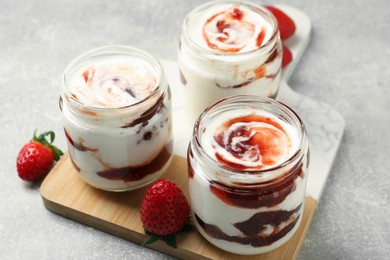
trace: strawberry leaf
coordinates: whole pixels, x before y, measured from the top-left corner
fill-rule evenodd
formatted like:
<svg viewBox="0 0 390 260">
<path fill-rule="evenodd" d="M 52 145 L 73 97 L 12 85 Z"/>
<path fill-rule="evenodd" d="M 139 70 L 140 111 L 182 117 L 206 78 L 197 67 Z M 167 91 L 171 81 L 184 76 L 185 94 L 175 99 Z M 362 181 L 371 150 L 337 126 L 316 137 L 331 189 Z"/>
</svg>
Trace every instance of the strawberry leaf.
<svg viewBox="0 0 390 260">
<path fill-rule="evenodd" d="M 152 243 L 158 240 L 159 238 L 160 240 L 160 236 L 155 234 L 151 234 L 153 233 L 147 232 L 149 233 L 147 239 L 143 242 L 142 246 L 144 246 Z"/>
<path fill-rule="evenodd" d="M 50 136 L 50 143 L 54 143 L 53 142 L 55 138 L 55 133 L 52 131 L 48 132 L 48 133 Z"/>
<path fill-rule="evenodd" d="M 51 145 L 49 145 L 49 148 L 52 149 L 53 153 L 54 151 L 54 160 L 56 161 L 60 160 L 59 159 L 63 154 L 63 153 L 60 149 L 55 146 Z"/>
<path fill-rule="evenodd" d="M 183 233 L 187 233 L 192 231 L 193 230 L 193 226 L 189 224 L 185 224 L 178 232 L 172 234 L 166 235 L 158 235 L 153 233 L 149 231 L 144 228 L 144 231 L 147 236 L 148 236 L 146 240 L 144 241 L 142 245 L 147 245 L 152 243 L 160 239 L 162 240 L 168 245 L 174 248 L 177 248 L 176 238 L 176 234 Z"/>
<path fill-rule="evenodd" d="M 163 240 L 164 240 L 166 244 L 174 248 L 177 248 L 176 239 L 176 234 L 172 234 L 164 236 Z"/>
<path fill-rule="evenodd" d="M 39 135 L 38 138 L 38 139 L 46 142 L 49 143 L 46 139 L 46 136 L 50 136 L 50 144 L 54 141 L 55 137 L 55 133 L 52 131 L 48 131 L 46 132 L 45 132 Z"/>
<path fill-rule="evenodd" d="M 37 130 L 34 131 L 33 141 L 35 141 L 39 142 L 48 147 L 53 151 L 54 155 L 54 160 L 57 161 L 59 160 L 60 156 L 64 155 L 63 154 L 63 153 L 60 149 L 53 145 L 52 144 L 54 141 L 55 137 L 55 133 L 52 131 L 47 131 L 43 133 L 38 136 L 36 134 Z M 50 138 L 50 143 L 46 138 L 46 136 L 49 136 Z"/>
</svg>

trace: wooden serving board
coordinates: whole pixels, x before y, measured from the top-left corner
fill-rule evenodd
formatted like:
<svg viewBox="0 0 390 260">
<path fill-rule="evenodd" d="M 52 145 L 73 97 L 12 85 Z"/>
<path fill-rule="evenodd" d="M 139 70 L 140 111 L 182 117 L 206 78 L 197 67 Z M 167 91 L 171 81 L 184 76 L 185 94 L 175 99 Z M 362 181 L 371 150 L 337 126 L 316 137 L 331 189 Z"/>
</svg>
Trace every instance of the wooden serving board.
<svg viewBox="0 0 390 260">
<path fill-rule="evenodd" d="M 65 154 L 56 165 L 45 179 L 40 189 L 44 204 L 48 209 L 58 214 L 136 243 L 141 244 L 146 238 L 140 218 L 139 209 L 146 188 L 125 192 L 108 192 L 93 188 L 80 179 L 77 172 L 72 166 L 69 154 Z M 182 259 L 295 259 L 311 222 L 317 203 L 315 199 L 306 196 L 304 214 L 299 228 L 295 234 L 286 244 L 271 252 L 254 256 L 240 256 L 223 251 L 208 243 L 195 229 L 191 233 L 179 234 L 177 240 L 177 249 L 171 248 L 161 241 L 156 242 L 147 246 L 154 249 Z M 169 168 L 162 178 L 170 179 L 183 189 L 184 194 L 188 197 L 187 173 L 187 164 L 184 158 L 175 156 Z"/>
</svg>

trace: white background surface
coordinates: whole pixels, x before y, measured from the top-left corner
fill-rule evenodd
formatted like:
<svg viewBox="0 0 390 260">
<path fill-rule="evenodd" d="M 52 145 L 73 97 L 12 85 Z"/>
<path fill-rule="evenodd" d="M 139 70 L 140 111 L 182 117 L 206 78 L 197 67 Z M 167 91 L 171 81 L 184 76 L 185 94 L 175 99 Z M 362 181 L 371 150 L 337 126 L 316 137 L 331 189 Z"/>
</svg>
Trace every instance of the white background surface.
<svg viewBox="0 0 390 260">
<path fill-rule="evenodd" d="M 44 208 L 39 192 L 39 184 L 31 185 L 18 180 L 15 167 L 15 160 L 20 147 L 30 138 L 36 128 L 41 131 L 53 129 L 58 133 L 57 145 L 66 150 L 58 106 L 59 91 L 63 69 L 72 58 L 89 49 L 110 44 L 126 44 L 141 48 L 161 59 L 175 59 L 182 22 L 187 12 L 204 0 L 101 1 L 95 0 L 61 1 L 38 0 L 34 1 L 0 0 L 0 122 L 2 126 L 0 138 L 1 179 L 0 200 L 0 259 L 171 259 L 171 257 L 139 246 L 132 243 L 53 214 Z M 365 1 L 361 0 L 347 1 L 296 0 L 271 2 L 288 4 L 303 10 L 311 19 L 313 28 L 311 39 L 306 52 L 288 83 L 294 90 L 312 98 L 330 104 L 342 114 L 346 122 L 344 136 L 327 184 L 307 236 L 299 255 L 299 259 L 386 259 L 390 254 L 390 215 L 389 196 L 390 142 L 389 138 L 390 120 L 390 47 L 390 18 L 388 0 Z"/>
</svg>

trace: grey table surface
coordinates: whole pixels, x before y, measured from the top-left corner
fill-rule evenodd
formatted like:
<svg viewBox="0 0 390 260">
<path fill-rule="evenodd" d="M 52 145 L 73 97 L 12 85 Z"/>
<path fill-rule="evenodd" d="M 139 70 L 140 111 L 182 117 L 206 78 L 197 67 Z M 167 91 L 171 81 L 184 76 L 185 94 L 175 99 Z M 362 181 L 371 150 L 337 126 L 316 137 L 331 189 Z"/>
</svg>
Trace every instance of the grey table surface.
<svg viewBox="0 0 390 260">
<path fill-rule="evenodd" d="M 72 58 L 89 49 L 105 45 L 116 44 L 130 45 L 144 49 L 160 59 L 176 59 L 182 21 L 189 10 L 204 1 L 198 0 L 101 1 L 93 0 L 63 1 L 38 0 L 28 1 L 0 0 L 0 136 L 1 182 L 3 186 L 0 191 L 0 259 L 172 259 L 172 257 L 137 245 L 130 242 L 51 213 L 43 205 L 39 191 L 40 183 L 31 184 L 21 181 L 17 176 L 15 164 L 17 154 L 22 145 L 30 138 L 35 129 L 43 130 L 54 129 L 57 133 L 56 144 L 66 151 L 65 138 L 62 131 L 58 101 L 62 72 Z M 342 114 L 346 122 L 345 133 L 328 181 L 311 226 L 299 254 L 299 259 L 390 259 L 390 208 L 389 204 L 390 186 L 390 134 L 390 9 L 387 0 L 349 0 L 343 1 L 297 0 L 293 1 L 265 1 L 269 4 L 279 3 L 294 6 L 308 14 L 312 21 L 313 30 L 309 46 L 290 81 L 290 86 L 298 92 L 331 105 Z"/>
</svg>

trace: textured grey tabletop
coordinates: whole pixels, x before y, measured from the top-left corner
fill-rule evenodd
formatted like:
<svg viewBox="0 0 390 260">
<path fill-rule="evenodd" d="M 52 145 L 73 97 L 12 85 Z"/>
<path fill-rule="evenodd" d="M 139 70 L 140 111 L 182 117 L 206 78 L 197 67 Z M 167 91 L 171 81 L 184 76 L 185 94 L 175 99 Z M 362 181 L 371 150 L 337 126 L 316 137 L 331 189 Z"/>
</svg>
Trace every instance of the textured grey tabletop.
<svg viewBox="0 0 390 260">
<path fill-rule="evenodd" d="M 62 149 L 66 150 L 65 138 L 62 132 L 58 102 L 62 72 L 69 61 L 77 55 L 89 49 L 105 45 L 116 44 L 130 45 L 144 49 L 160 59 L 176 59 L 182 21 L 188 11 L 203 1 L 199 0 L 99 1 L 94 0 L 60 1 L 41 0 L 27 1 L 0 0 L 0 123 L 2 127 L 0 138 L 1 180 L 3 187 L 0 191 L 0 259 L 171 259 L 171 257 L 72 221 L 52 213 L 44 207 L 39 191 L 39 184 L 27 184 L 17 177 L 15 163 L 17 154 L 22 145 L 30 138 L 35 129 L 43 130 L 54 129 L 58 135 L 56 142 Z M 390 140 L 389 136 L 390 122 L 390 10 L 387 0 L 309 1 L 295 1 L 273 1 L 272 3 L 287 3 L 302 10 L 311 17 L 313 28 L 310 44 L 289 83 L 293 89 L 315 99 L 330 104 L 342 114 L 346 122 L 345 133 L 327 184 L 310 228 L 299 255 L 299 259 L 389 259 L 390 251 L 390 176 Z"/>
</svg>

